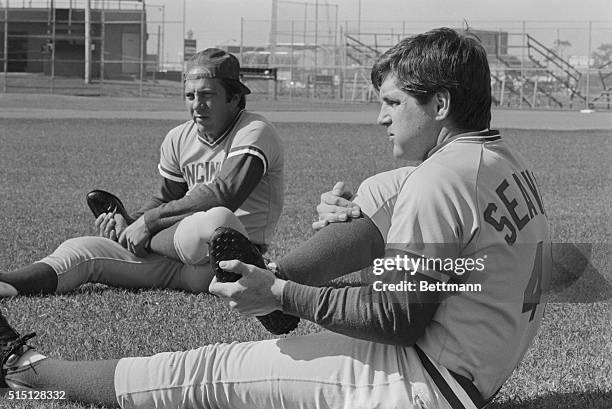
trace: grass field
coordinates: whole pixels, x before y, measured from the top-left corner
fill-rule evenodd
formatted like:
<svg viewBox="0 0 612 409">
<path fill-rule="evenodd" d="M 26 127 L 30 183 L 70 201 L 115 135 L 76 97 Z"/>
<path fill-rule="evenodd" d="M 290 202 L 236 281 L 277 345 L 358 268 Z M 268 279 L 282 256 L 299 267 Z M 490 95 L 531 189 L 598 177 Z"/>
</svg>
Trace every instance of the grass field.
<svg viewBox="0 0 612 409">
<path fill-rule="evenodd" d="M 578 296 L 571 299 L 560 295 L 548 306 L 544 325 L 531 350 L 497 397 L 492 408 L 610 408 L 612 400 L 612 332 L 610 324 L 610 252 L 609 221 L 612 215 L 610 153 L 612 142 L 608 131 L 568 132 L 504 130 L 505 137 L 522 151 L 538 176 L 555 241 L 591 244 L 591 265 L 583 271 L 554 276 L 553 287 L 561 293 L 571 287 Z M 0 182 L 1 207 L 0 222 L 0 270 L 10 270 L 45 256 L 67 238 L 94 233 L 92 219 L 84 201 L 84 193 L 95 187 L 116 192 L 132 211 L 158 187 L 156 166 L 161 138 L 177 122 L 160 120 L 36 120 L 0 119 L 0 160 L 3 176 Z M 230 311 L 215 297 L 162 291 L 124 291 L 90 284 L 66 296 L 17 298 L 0 302 L 0 308 L 19 329 L 38 332 L 34 345 L 51 357 L 67 359 L 105 359 L 193 348 L 206 343 L 270 338 L 255 319 L 244 318 Z M 367 176 L 397 166 L 390 158 L 390 146 L 378 126 L 286 123 L 277 125 L 286 145 L 287 186 L 285 207 L 270 256 L 280 256 L 313 234 L 310 227 L 320 192 L 329 189 L 336 180 L 346 180 L 354 187 Z M 0 408 L 44 408 L 53 404 L 8 402 L 0 399 Z M 318 331 L 314 325 L 302 322 L 298 334 Z M 55 405 L 64 408 L 83 408 L 75 404 Z"/>
</svg>

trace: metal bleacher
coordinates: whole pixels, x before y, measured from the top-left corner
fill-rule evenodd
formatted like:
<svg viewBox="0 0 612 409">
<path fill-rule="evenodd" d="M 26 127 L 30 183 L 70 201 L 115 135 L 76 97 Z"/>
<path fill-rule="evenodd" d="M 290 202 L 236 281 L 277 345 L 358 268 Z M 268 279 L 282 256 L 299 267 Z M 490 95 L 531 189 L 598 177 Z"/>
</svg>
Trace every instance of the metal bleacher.
<svg viewBox="0 0 612 409">
<path fill-rule="evenodd" d="M 582 73 L 554 51 L 544 45 L 527 32 L 521 46 L 513 46 L 521 55 L 497 53 L 489 56 L 492 74 L 492 79 L 498 91 L 494 93 L 494 100 L 497 105 L 509 107 L 516 106 L 559 108 L 571 108 L 576 104 L 586 104 L 586 98 L 579 89 Z"/>
<path fill-rule="evenodd" d="M 373 88 L 370 81 L 370 70 L 377 58 L 394 44 L 393 39 L 388 35 L 375 33 L 371 34 L 353 34 L 345 33 L 345 52 L 346 80 L 344 83 L 345 88 L 344 92 L 345 98 L 350 100 L 371 101 L 376 98 Z M 395 42 L 400 41 L 397 38 Z"/>
<path fill-rule="evenodd" d="M 605 101 L 606 109 L 611 109 L 611 105 L 612 87 L 609 83 L 609 80 L 612 75 L 612 61 L 609 61 L 598 67 L 598 76 L 602 86 L 602 90 L 598 96 L 594 98 L 592 102 L 594 104 L 600 101 L 602 102 Z"/>
<path fill-rule="evenodd" d="M 583 103 L 586 102 L 586 98 L 578 89 L 578 85 L 583 74 L 553 51 L 545 46 L 530 35 L 526 33 L 528 57 L 536 66 L 542 69 L 570 92 L 570 104 L 576 98 L 580 99 Z M 540 90 L 547 96 L 552 98 L 551 94 L 545 89 Z"/>
<path fill-rule="evenodd" d="M 587 99 L 580 87 L 583 77 L 581 72 L 561 56 L 526 32 L 518 45 L 508 45 L 508 33 L 489 31 L 480 31 L 477 36 L 484 37 L 483 44 L 487 50 L 491 70 L 493 103 L 498 106 L 510 107 L 547 108 L 571 108 L 575 105 L 585 105 Z M 346 33 L 344 37 L 345 43 L 345 65 L 349 68 L 346 73 L 345 94 L 352 100 L 371 100 L 375 96 L 369 82 L 369 70 L 377 57 L 398 41 L 401 36 L 378 34 L 352 34 Z M 599 68 L 599 76 L 603 86 L 603 92 L 592 101 L 607 101 L 609 110 L 612 94 L 611 88 L 606 84 L 612 75 L 612 67 L 609 63 Z M 515 39 L 524 34 L 515 34 Z"/>
</svg>

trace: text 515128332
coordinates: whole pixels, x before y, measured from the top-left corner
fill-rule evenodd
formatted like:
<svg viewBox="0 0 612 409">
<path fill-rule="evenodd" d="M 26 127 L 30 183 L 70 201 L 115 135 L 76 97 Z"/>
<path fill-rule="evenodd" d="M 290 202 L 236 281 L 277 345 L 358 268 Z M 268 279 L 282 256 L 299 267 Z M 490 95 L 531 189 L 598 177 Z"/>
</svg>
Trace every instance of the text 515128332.
<svg viewBox="0 0 612 409">
<path fill-rule="evenodd" d="M 35 390 L 16 390 L 18 391 L 9 390 L 5 396 L 6 399 L 13 400 L 66 400 L 66 391 L 57 391 Z"/>
</svg>

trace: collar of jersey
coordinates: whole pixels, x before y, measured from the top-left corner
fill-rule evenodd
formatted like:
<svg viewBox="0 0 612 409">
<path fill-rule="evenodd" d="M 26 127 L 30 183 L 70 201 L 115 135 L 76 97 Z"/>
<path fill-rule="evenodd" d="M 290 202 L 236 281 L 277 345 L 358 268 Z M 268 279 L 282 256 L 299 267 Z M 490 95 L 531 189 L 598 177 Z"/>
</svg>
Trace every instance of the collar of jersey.
<svg viewBox="0 0 612 409">
<path fill-rule="evenodd" d="M 470 132 L 456 135 L 448 139 L 437 145 L 428 152 L 426 159 L 427 159 L 437 152 L 451 143 L 458 141 L 463 141 L 478 142 L 483 143 L 497 140 L 502 138 L 498 130 L 492 130 L 486 129 L 482 131 Z"/>
<path fill-rule="evenodd" d="M 205 138 L 198 134 L 198 137 L 199 141 L 205 144 L 210 147 L 214 147 L 216 146 L 224 140 L 231 132 L 235 126 L 245 109 L 241 109 L 236 115 L 232 122 L 227 128 L 223 134 L 213 142 L 212 143 L 205 139 Z"/>
</svg>

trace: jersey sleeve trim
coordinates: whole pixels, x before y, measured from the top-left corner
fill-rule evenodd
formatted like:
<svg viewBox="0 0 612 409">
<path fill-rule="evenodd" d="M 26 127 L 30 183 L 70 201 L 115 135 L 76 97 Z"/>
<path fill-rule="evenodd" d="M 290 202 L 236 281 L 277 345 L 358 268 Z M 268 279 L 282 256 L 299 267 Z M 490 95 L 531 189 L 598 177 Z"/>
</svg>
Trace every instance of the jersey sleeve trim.
<svg viewBox="0 0 612 409">
<path fill-rule="evenodd" d="M 162 177 L 166 178 L 175 182 L 181 183 L 185 183 L 185 181 L 182 175 L 171 171 L 165 168 L 160 164 L 158 164 L 158 170 Z"/>
<path fill-rule="evenodd" d="M 258 158 L 262 161 L 263 165 L 263 173 L 266 174 L 268 167 L 268 162 L 264 152 L 260 149 L 254 146 L 238 146 L 240 147 L 235 147 L 231 149 L 227 157 L 228 159 L 233 157 L 246 154 L 254 156 Z"/>
</svg>

